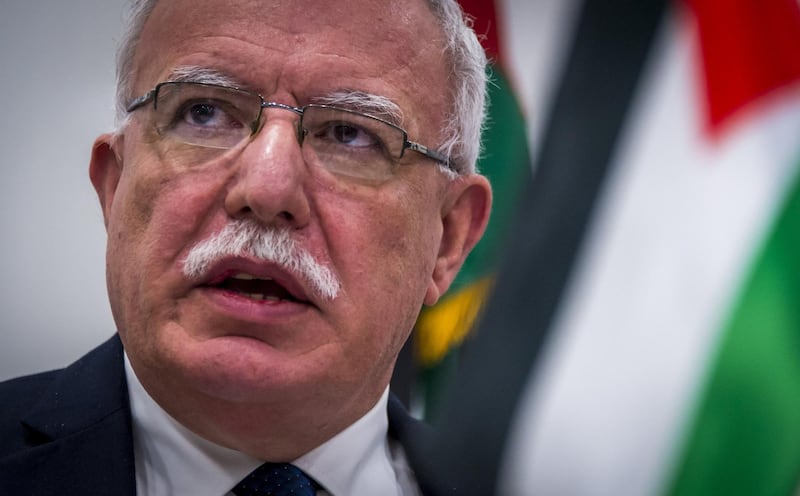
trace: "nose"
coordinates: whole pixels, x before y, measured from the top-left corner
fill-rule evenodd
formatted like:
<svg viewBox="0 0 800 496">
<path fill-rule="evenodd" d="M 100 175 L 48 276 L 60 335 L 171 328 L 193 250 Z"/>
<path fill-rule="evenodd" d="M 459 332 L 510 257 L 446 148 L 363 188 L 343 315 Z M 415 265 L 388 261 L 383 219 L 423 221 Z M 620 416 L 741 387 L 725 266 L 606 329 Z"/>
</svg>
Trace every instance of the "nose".
<svg viewBox="0 0 800 496">
<path fill-rule="evenodd" d="M 225 209 L 231 217 L 254 217 L 262 223 L 279 227 L 301 228 L 310 221 L 310 203 L 307 194 L 308 173 L 297 135 L 296 115 L 278 110 L 279 114 L 264 116 L 265 121 L 263 127 L 237 158 L 239 162 L 236 173 L 227 191 L 225 201 Z"/>
</svg>

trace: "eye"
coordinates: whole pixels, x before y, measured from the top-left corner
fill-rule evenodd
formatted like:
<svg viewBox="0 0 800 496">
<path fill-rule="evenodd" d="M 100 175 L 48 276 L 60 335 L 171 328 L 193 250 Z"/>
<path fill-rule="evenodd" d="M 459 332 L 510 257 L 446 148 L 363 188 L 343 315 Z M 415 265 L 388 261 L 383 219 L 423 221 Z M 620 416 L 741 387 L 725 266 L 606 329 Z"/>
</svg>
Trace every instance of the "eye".
<svg viewBox="0 0 800 496">
<path fill-rule="evenodd" d="M 236 118 L 231 111 L 226 111 L 225 105 L 212 102 L 188 102 L 180 107 L 181 109 L 176 116 L 176 120 L 179 125 L 184 124 L 189 126 L 216 129 L 238 129 L 244 126 L 240 119 Z"/>
<path fill-rule="evenodd" d="M 187 111 L 184 117 L 189 123 L 194 124 L 206 125 L 213 121 L 214 117 L 218 113 L 216 108 L 212 105 L 208 104 L 195 104 Z"/>
<path fill-rule="evenodd" d="M 360 127 L 351 123 L 339 121 L 340 122 L 330 122 L 315 132 L 315 137 L 331 141 L 332 143 L 344 145 L 349 147 L 362 148 L 381 147 L 382 143 L 375 135 Z"/>
</svg>

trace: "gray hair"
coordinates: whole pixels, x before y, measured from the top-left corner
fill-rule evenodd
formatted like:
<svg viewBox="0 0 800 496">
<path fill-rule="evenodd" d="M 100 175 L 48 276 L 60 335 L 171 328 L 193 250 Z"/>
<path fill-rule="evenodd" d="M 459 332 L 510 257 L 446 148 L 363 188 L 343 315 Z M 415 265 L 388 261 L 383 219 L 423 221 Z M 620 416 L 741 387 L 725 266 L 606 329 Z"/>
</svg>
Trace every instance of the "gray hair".
<svg viewBox="0 0 800 496">
<path fill-rule="evenodd" d="M 451 164 L 459 174 L 474 173 L 481 146 L 481 138 L 486 112 L 486 86 L 487 82 L 486 67 L 487 61 L 485 53 L 472 28 L 472 20 L 465 16 L 456 0 L 427 0 L 443 32 L 445 44 L 445 54 L 449 64 L 452 98 L 452 110 L 447 117 L 441 135 L 442 143 L 438 148 L 439 152 L 451 158 Z M 132 98 L 132 86 L 135 79 L 133 60 L 144 25 L 158 0 L 131 0 L 128 21 L 117 55 L 117 79 L 116 102 L 118 129 L 124 128 L 127 119 L 126 106 Z"/>
</svg>

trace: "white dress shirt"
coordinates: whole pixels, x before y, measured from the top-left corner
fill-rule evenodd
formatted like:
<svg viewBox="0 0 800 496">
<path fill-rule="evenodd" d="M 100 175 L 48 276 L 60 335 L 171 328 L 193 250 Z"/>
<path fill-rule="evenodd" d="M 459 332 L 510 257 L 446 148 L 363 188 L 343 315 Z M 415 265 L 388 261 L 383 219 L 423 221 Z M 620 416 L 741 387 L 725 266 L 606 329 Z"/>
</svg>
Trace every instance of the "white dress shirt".
<svg viewBox="0 0 800 496">
<path fill-rule="evenodd" d="M 126 354 L 125 365 L 132 414 L 137 496 L 198 495 L 218 496 L 231 495 L 230 491 L 239 481 L 264 462 L 243 453 L 217 445 L 194 434 L 166 413 L 146 392 L 136 376 Z M 318 494 L 338 496 L 383 495 L 407 496 L 421 494 L 401 446 L 387 437 L 388 420 L 386 411 L 389 393 L 388 387 L 375 406 L 361 418 L 328 441 L 292 462 L 324 487 Z"/>
</svg>

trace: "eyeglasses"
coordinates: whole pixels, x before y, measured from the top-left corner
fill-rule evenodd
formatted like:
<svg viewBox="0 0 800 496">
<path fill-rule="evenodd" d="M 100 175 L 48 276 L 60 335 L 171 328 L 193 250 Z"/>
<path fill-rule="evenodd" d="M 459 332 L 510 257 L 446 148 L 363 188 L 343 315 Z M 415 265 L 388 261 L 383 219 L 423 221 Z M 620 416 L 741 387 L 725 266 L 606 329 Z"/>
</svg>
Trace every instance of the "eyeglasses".
<svg viewBox="0 0 800 496">
<path fill-rule="evenodd" d="M 385 180 L 392 176 L 396 167 L 407 149 L 416 152 L 450 168 L 448 157 L 417 143 L 409 140 L 405 130 L 383 119 L 359 112 L 327 105 L 310 104 L 300 107 L 265 101 L 261 95 L 236 88 L 196 82 L 162 82 L 149 92 L 133 100 L 126 110 L 130 113 L 153 101 L 154 128 L 163 139 L 190 146 L 177 147 L 169 152 L 175 159 L 187 164 L 199 163 L 216 158 L 227 150 L 236 147 L 257 134 L 261 126 L 262 111 L 266 108 L 284 109 L 299 114 L 298 137 L 305 160 L 318 163 L 335 173 L 367 180 Z"/>
</svg>

